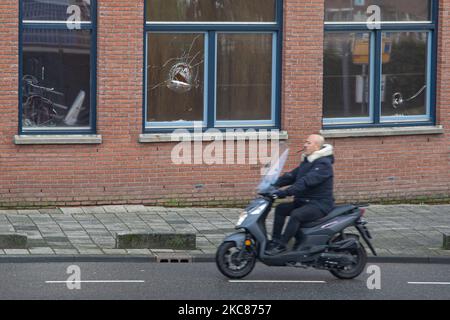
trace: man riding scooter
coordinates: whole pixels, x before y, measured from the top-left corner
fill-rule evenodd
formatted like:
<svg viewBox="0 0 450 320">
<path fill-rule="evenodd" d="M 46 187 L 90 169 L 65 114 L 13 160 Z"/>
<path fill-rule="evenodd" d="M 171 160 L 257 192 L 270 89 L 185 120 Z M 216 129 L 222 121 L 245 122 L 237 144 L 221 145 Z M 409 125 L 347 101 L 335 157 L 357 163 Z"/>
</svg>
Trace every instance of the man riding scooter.
<svg viewBox="0 0 450 320">
<path fill-rule="evenodd" d="M 290 239 L 294 237 L 302 224 L 320 219 L 327 215 L 334 208 L 333 187 L 333 167 L 334 159 L 332 146 L 325 143 L 324 138 L 316 133 L 308 137 L 304 145 L 301 164 L 295 169 L 279 178 L 274 185 L 278 189 L 271 194 L 274 197 L 282 199 L 288 196 L 294 196 L 294 201 L 289 203 L 283 203 L 277 206 L 275 212 L 275 216 L 272 236 L 272 240 L 266 253 L 269 255 L 277 255 L 287 250 L 287 245 Z M 282 231 L 287 216 L 291 216 L 283 234 Z M 290 186 L 285 189 L 279 189 L 286 186 Z"/>
</svg>

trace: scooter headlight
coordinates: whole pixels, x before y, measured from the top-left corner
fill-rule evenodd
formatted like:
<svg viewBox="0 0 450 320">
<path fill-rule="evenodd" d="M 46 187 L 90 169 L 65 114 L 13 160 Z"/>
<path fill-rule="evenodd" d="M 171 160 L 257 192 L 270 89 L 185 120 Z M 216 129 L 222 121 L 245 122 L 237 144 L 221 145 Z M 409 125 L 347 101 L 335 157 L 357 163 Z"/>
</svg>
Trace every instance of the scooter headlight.
<svg viewBox="0 0 450 320">
<path fill-rule="evenodd" d="M 238 220 L 236 224 L 236 226 L 240 226 L 244 221 L 247 217 L 248 215 L 247 211 L 243 211 L 240 215 Z"/>
<path fill-rule="evenodd" d="M 267 207 L 267 204 L 265 203 L 263 204 L 258 206 L 249 211 L 249 214 L 254 215 L 258 215 L 262 213 Z"/>
</svg>

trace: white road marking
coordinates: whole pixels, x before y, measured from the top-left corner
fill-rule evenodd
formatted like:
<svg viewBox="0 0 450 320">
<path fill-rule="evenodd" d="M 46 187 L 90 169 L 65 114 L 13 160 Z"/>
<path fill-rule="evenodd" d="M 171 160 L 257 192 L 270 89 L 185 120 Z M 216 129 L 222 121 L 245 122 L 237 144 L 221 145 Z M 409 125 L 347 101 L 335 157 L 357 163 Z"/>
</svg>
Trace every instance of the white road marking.
<svg viewBox="0 0 450 320">
<path fill-rule="evenodd" d="M 427 285 L 450 285 L 450 282 L 408 282 L 408 284 Z"/>
<path fill-rule="evenodd" d="M 287 280 L 229 280 L 230 283 L 327 283 L 324 281 L 305 281 Z"/>
<path fill-rule="evenodd" d="M 85 280 L 83 281 L 45 281 L 45 283 L 50 284 L 72 283 L 70 284 L 78 283 L 145 283 L 145 281 L 143 280 Z"/>
</svg>

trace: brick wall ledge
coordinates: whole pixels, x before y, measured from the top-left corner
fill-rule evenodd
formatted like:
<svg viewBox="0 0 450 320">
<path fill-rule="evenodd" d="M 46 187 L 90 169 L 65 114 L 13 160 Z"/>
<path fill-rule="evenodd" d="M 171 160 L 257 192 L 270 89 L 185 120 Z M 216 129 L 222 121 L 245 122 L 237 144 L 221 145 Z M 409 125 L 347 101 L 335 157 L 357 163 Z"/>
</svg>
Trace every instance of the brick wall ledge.
<svg viewBox="0 0 450 320">
<path fill-rule="evenodd" d="M 439 134 L 443 134 L 444 130 L 442 126 L 414 126 L 410 127 L 393 127 L 371 128 L 340 129 L 320 130 L 321 134 L 326 138 L 335 138 L 358 137 L 388 136 L 409 135 L 420 135 Z"/>
<path fill-rule="evenodd" d="M 158 143 L 162 142 L 195 141 L 204 141 L 227 140 L 260 140 L 264 139 L 273 140 L 288 140 L 288 133 L 285 131 L 280 131 L 276 132 L 271 130 L 272 131 L 252 132 L 225 132 L 219 135 L 219 134 L 214 132 L 208 133 L 165 133 L 143 134 L 140 135 L 139 140 L 140 143 Z"/>
<path fill-rule="evenodd" d="M 14 138 L 14 143 L 17 145 L 32 145 L 67 144 L 102 144 L 102 135 L 16 135 Z"/>
</svg>

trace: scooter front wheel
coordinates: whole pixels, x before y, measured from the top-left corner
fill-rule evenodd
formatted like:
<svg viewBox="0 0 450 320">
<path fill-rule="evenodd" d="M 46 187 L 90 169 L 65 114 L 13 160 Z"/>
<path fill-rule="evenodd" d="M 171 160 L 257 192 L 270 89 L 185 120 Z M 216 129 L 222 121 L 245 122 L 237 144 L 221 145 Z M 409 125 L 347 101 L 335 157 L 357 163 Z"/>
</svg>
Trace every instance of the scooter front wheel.
<svg viewBox="0 0 450 320">
<path fill-rule="evenodd" d="M 222 274 L 229 278 L 234 279 L 239 279 L 244 277 L 248 275 L 253 269 L 255 265 L 256 261 L 256 253 L 252 251 L 248 251 L 244 249 L 237 247 L 235 242 L 223 242 L 219 247 L 216 254 L 216 263 L 219 270 Z"/>
</svg>

